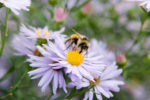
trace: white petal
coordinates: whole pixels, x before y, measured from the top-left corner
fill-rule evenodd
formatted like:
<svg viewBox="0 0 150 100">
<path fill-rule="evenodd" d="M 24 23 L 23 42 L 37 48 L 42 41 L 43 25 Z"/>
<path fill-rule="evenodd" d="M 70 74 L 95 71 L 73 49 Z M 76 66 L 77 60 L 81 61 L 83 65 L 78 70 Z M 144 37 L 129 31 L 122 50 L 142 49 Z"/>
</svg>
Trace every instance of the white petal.
<svg viewBox="0 0 150 100">
<path fill-rule="evenodd" d="M 38 86 L 42 86 L 49 78 L 51 74 L 52 70 L 50 70 L 46 72 L 43 76 L 39 82 Z"/>
<path fill-rule="evenodd" d="M 51 74 L 48 79 L 46 83 L 44 83 L 44 85 L 42 87 L 42 91 L 45 91 L 52 79 L 54 74 L 53 70 L 51 73 Z"/>
<path fill-rule="evenodd" d="M 38 68 L 38 69 L 28 72 L 28 73 L 30 76 L 33 75 L 44 72 L 45 71 L 49 69 L 47 68 Z"/>
<path fill-rule="evenodd" d="M 122 73 L 122 69 L 121 69 L 119 70 L 118 70 L 111 72 L 107 75 L 106 76 L 102 76 L 102 80 L 105 80 L 117 77 Z"/>
<path fill-rule="evenodd" d="M 104 89 L 99 86 L 97 86 L 98 91 L 102 93 L 102 94 L 108 98 L 110 98 L 110 96 Z"/>
<path fill-rule="evenodd" d="M 89 100 L 93 100 L 93 93 L 90 89 L 89 96 Z"/>
<path fill-rule="evenodd" d="M 101 94 L 98 90 L 96 86 L 94 89 L 95 89 L 97 99 L 100 100 L 102 100 L 102 98 Z"/>
<path fill-rule="evenodd" d="M 36 79 L 41 77 L 41 75 L 42 77 L 44 73 L 40 73 L 36 75 L 31 78 L 32 79 Z"/>
<path fill-rule="evenodd" d="M 86 92 L 84 97 L 83 100 L 87 100 L 89 97 L 89 92 Z"/>
<path fill-rule="evenodd" d="M 53 93 L 56 94 L 56 92 L 58 85 L 58 81 L 59 83 L 58 78 L 58 74 L 59 73 L 55 72 L 53 80 Z"/>
</svg>

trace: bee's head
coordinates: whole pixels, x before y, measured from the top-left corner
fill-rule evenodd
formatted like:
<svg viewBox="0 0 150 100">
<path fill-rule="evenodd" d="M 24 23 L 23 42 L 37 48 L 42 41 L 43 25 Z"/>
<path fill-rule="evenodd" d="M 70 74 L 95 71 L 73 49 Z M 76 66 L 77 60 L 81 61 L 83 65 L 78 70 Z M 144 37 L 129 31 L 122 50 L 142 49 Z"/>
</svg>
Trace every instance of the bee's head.
<svg viewBox="0 0 150 100">
<path fill-rule="evenodd" d="M 76 33 L 72 35 L 71 38 L 79 38 L 79 34 Z"/>
</svg>

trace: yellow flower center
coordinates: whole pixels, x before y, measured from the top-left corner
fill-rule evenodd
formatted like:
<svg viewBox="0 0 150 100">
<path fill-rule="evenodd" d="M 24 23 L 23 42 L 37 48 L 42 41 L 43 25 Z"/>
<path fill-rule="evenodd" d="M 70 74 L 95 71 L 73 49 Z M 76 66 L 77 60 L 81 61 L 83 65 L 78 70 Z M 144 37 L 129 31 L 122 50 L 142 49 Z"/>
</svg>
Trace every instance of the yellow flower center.
<svg viewBox="0 0 150 100">
<path fill-rule="evenodd" d="M 42 32 L 42 30 L 40 28 L 39 30 L 35 29 L 35 31 L 37 34 L 37 36 L 40 36 Z M 47 36 L 45 37 L 50 36 L 50 32 L 47 31 L 49 30 L 44 30 L 43 34 Z"/>
<path fill-rule="evenodd" d="M 83 62 L 84 56 L 78 52 L 80 51 L 78 50 L 76 50 L 74 51 L 71 50 L 67 52 L 69 53 L 66 54 L 66 60 L 72 65 L 79 65 Z"/>
</svg>

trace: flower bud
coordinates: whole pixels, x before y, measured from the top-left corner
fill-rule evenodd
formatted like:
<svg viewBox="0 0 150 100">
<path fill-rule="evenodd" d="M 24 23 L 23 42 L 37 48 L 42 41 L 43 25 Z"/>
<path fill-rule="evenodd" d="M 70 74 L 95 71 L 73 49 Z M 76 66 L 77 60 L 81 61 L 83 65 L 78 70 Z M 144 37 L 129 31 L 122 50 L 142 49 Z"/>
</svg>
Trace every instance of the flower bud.
<svg viewBox="0 0 150 100">
<path fill-rule="evenodd" d="M 124 54 L 120 53 L 118 55 L 117 53 L 116 60 L 118 65 L 121 66 L 125 66 L 127 62 L 127 60 Z"/>
<path fill-rule="evenodd" d="M 52 5 L 56 5 L 58 2 L 58 0 L 48 0 L 49 4 Z"/>
<path fill-rule="evenodd" d="M 81 10 L 82 14 L 86 15 L 90 14 L 92 10 L 92 6 L 91 2 L 87 2 L 89 3 L 85 4 Z"/>
<path fill-rule="evenodd" d="M 56 8 L 54 14 L 54 20 L 57 22 L 64 22 L 64 21 L 66 18 L 67 17 L 67 13 L 64 8 Z"/>
</svg>

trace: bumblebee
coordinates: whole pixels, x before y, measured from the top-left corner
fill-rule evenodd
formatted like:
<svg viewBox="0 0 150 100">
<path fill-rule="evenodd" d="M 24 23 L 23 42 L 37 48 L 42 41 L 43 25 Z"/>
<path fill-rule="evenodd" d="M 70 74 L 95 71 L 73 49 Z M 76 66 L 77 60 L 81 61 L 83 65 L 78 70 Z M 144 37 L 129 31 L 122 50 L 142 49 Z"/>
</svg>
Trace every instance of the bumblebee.
<svg viewBox="0 0 150 100">
<path fill-rule="evenodd" d="M 90 45 L 89 41 L 87 37 L 76 32 L 72 35 L 70 35 L 72 36 L 68 38 L 65 42 L 65 44 L 68 43 L 70 44 L 68 45 L 67 49 L 72 46 L 73 46 L 74 49 L 79 49 L 80 50 L 79 53 L 82 53 L 86 51 L 87 54 L 87 51 Z"/>
</svg>

